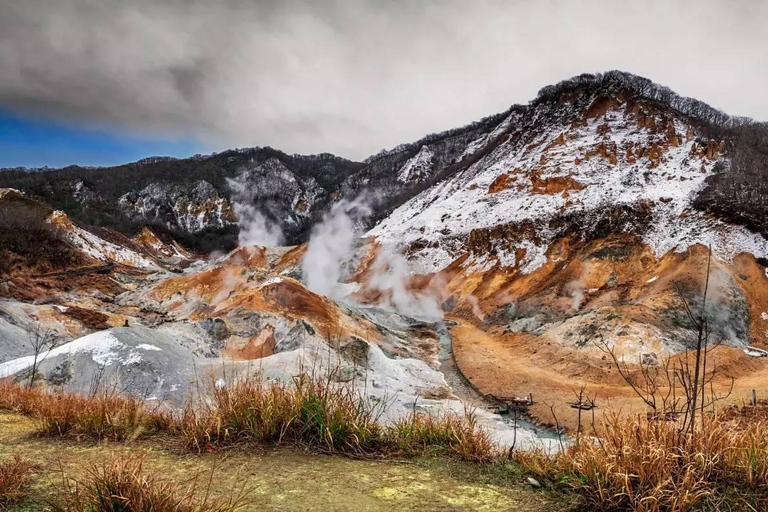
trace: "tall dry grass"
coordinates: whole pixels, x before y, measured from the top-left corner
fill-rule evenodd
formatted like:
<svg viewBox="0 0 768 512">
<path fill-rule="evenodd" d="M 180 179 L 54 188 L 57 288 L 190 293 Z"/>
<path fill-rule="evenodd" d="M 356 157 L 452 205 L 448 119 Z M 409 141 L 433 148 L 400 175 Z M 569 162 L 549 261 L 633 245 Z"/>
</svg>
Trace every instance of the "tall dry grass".
<svg viewBox="0 0 768 512">
<path fill-rule="evenodd" d="M 40 419 L 39 434 L 56 437 L 65 436 L 103 440 L 125 441 L 160 432 L 181 438 L 190 449 L 201 451 L 245 442 L 299 445 L 323 452 L 362 456 L 404 455 L 409 456 L 438 452 L 470 461 L 490 461 L 496 456 L 497 450 L 486 431 L 477 424 L 474 413 L 470 411 L 463 415 L 449 414 L 437 417 L 415 412 L 390 425 L 382 425 L 379 421 L 385 405 L 362 398 L 355 389 L 334 383 L 331 378 L 323 379 L 301 374 L 288 385 L 265 384 L 259 377 L 238 380 L 224 387 L 210 386 L 206 399 L 188 403 L 180 413 L 148 408 L 140 399 L 107 393 L 84 396 L 65 394 L 50 394 L 40 389 L 24 387 L 7 380 L 0 383 L 0 409 L 11 410 Z"/>
<path fill-rule="evenodd" d="M 302 374 L 294 379 L 290 385 L 267 385 L 257 378 L 240 380 L 226 387 L 214 388 L 210 400 L 203 405 L 188 404 L 178 422 L 178 428 L 188 445 L 198 450 L 245 441 L 298 444 L 329 453 L 342 453 L 354 455 L 418 455 L 431 451 L 439 451 L 465 460 L 488 461 L 494 457 L 496 450 L 487 432 L 478 425 L 475 416 L 471 411 L 463 415 L 448 414 L 438 417 L 414 412 L 391 425 L 384 426 L 378 421 L 386 406 L 364 399 L 354 389 L 334 384 L 330 378 L 322 379 Z"/>
<path fill-rule="evenodd" d="M 27 488 L 32 483 L 33 477 L 33 471 L 37 466 L 33 463 L 17 454 L 10 458 L 0 462 L 0 509 L 8 508 L 24 498 L 28 495 Z"/>
<path fill-rule="evenodd" d="M 163 430 L 172 430 L 174 421 L 170 413 L 157 409 L 148 409 L 143 401 L 133 397 L 122 396 L 106 391 L 89 396 L 59 393 L 51 394 L 39 388 L 23 387 L 9 380 L 2 380 L 0 384 L 0 408 L 14 411 L 37 418 L 40 422 L 40 434 L 52 436 L 68 436 L 119 441 L 134 439 L 142 435 Z"/>
<path fill-rule="evenodd" d="M 464 460 L 475 462 L 488 462 L 497 457 L 499 451 L 491 439 L 487 431 L 477 425 L 476 417 L 473 411 L 466 411 L 463 416 L 454 414 L 436 417 L 430 415 L 414 413 L 397 421 L 387 429 L 388 441 L 399 452 L 408 455 L 416 455 L 428 452 L 439 452 L 455 455 Z"/>
<path fill-rule="evenodd" d="M 377 450 L 384 439 L 383 429 L 377 421 L 379 406 L 360 399 L 354 391 L 342 386 L 333 386 L 330 381 L 301 375 L 290 386 L 265 384 L 258 378 L 240 380 L 226 387 L 213 387 L 210 400 L 202 404 L 189 403 L 178 422 L 180 431 L 188 445 L 197 449 L 243 441 L 302 444 L 324 451 L 362 454 Z"/>
<path fill-rule="evenodd" d="M 210 481 L 205 485 L 199 485 L 199 474 L 188 486 L 181 486 L 160 477 L 158 473 L 147 470 L 144 465 L 144 459 L 140 456 L 133 455 L 123 458 L 117 458 L 101 464 L 94 464 L 89 467 L 84 478 L 72 482 L 65 478 L 57 500 L 52 505 L 54 512 L 233 512 L 241 509 L 247 504 L 245 491 L 236 492 L 227 498 L 213 498 L 210 492 Z"/>
<path fill-rule="evenodd" d="M 768 430 L 763 422 L 738 424 L 714 418 L 706 419 L 700 431 L 681 433 L 676 423 L 647 421 L 643 418 L 626 418 L 610 414 L 597 438 L 567 447 L 563 452 L 551 456 L 538 452 L 517 452 L 515 458 L 529 472 L 566 484 L 582 496 L 587 506 L 596 510 L 666 511 L 705 510 L 768 510 Z"/>
</svg>

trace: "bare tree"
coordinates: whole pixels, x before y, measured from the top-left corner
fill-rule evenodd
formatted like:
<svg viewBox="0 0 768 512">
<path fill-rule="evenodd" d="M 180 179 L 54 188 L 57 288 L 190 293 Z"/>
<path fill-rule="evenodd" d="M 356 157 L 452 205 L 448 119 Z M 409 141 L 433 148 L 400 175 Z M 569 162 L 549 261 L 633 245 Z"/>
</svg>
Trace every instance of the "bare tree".
<svg viewBox="0 0 768 512">
<path fill-rule="evenodd" d="M 28 386 L 31 388 L 34 386 L 40 366 L 59 342 L 53 332 L 49 330 L 42 330 L 38 325 L 33 332 L 29 333 L 30 342 L 33 350 L 33 361 L 29 376 Z"/>
<path fill-rule="evenodd" d="M 595 341 L 596 346 L 611 357 L 612 362 L 622 378 L 643 401 L 651 411 L 648 415 L 648 419 L 676 421 L 682 417 L 680 432 L 692 432 L 696 429 L 697 410 L 703 423 L 706 408 L 710 407 L 714 408 L 715 403 L 728 397 L 732 392 L 735 379 L 731 378 L 730 388 L 726 393 L 718 394 L 713 387 L 717 372 L 717 365 L 708 368 L 708 356 L 710 349 L 721 342 L 709 343 L 711 332 L 706 310 L 711 268 L 711 246 L 708 253 L 707 270 L 702 297 L 702 305 L 700 310 L 695 311 L 679 283 L 673 282 L 674 288 L 681 301 L 692 331 L 696 338 L 695 350 L 692 363 L 688 353 L 675 362 L 667 355 L 660 362 L 640 359 L 636 367 L 630 367 L 602 337 Z"/>
</svg>

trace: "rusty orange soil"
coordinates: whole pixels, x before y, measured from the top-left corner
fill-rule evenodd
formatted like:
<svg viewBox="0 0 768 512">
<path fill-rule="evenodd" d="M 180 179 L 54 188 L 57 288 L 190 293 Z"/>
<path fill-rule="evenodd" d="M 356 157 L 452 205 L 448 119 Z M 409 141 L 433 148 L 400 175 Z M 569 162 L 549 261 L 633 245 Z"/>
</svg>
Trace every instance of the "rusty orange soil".
<svg viewBox="0 0 768 512">
<path fill-rule="evenodd" d="M 608 359 L 594 358 L 578 350 L 565 348 L 541 336 L 524 333 L 499 334 L 486 332 L 467 321 L 454 318 L 459 324 L 451 328 L 454 354 L 459 369 L 481 393 L 488 393 L 498 396 L 526 396 L 532 394 L 535 403 L 529 411 L 534 420 L 547 424 L 555 423 L 549 406 L 553 404 L 559 423 L 571 430 L 576 428 L 577 411 L 569 406 L 581 387 L 585 385 L 585 393 L 597 399 L 598 409 L 594 412 L 598 420 L 608 410 L 630 413 L 644 413 L 648 409 L 623 380 Z M 768 361 L 749 357 L 740 350 L 726 347 L 718 347 L 710 353 L 711 368 L 717 365 L 719 369 L 716 387 L 721 392 L 730 387 L 731 377 L 736 378 L 733 393 L 723 404 L 740 403 L 747 399 L 752 389 L 757 389 L 759 394 L 768 395 Z"/>
</svg>

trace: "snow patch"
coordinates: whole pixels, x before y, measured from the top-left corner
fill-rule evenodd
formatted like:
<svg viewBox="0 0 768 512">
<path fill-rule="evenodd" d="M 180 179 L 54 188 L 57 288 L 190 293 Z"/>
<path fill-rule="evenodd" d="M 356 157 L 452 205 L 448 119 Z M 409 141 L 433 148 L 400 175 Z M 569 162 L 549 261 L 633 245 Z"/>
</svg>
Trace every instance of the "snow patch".
<svg viewBox="0 0 768 512">
<path fill-rule="evenodd" d="M 94 362 L 101 366 L 109 366 L 118 360 L 117 350 L 125 346 L 109 331 L 100 331 L 80 338 L 49 351 L 42 353 L 38 356 L 38 361 L 61 355 L 72 355 L 89 351 Z M 25 356 L 0 364 L 0 378 L 7 377 L 31 367 L 34 363 L 34 356 Z"/>
<path fill-rule="evenodd" d="M 88 255 L 98 260 L 115 262 L 138 268 L 155 270 L 159 270 L 158 266 L 151 260 L 132 250 L 105 240 L 90 232 L 81 228 L 70 221 L 63 211 L 54 211 L 45 222 L 58 226 L 61 229 L 68 241 Z"/>
<path fill-rule="evenodd" d="M 162 349 L 154 345 L 143 343 L 136 346 L 137 349 L 141 349 L 147 351 L 162 351 Z"/>
<path fill-rule="evenodd" d="M 423 145 L 419 152 L 405 163 L 398 173 L 398 181 L 404 183 L 411 181 L 421 181 L 430 175 L 434 164 L 434 153 L 427 145 Z"/>
</svg>

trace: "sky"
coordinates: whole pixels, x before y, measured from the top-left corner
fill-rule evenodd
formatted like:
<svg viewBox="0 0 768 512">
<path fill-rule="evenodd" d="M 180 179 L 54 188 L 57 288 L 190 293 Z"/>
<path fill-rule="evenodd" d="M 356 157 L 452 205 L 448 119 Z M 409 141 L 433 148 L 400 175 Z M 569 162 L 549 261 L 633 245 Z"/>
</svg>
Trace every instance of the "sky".
<svg viewBox="0 0 768 512">
<path fill-rule="evenodd" d="M 540 88 L 581 73 L 619 69 L 640 75 L 733 114 L 768 121 L 768 102 L 763 100 L 768 80 L 768 33 L 762 26 L 768 17 L 768 0 L 661 0 L 217 0 L 55 0 L 3 0 L 0 4 L 0 166 L 112 165 L 154 155 L 185 156 L 237 147 L 272 146 L 290 153 L 328 152 L 355 159 L 505 110 L 512 104 L 530 102 Z"/>
</svg>

